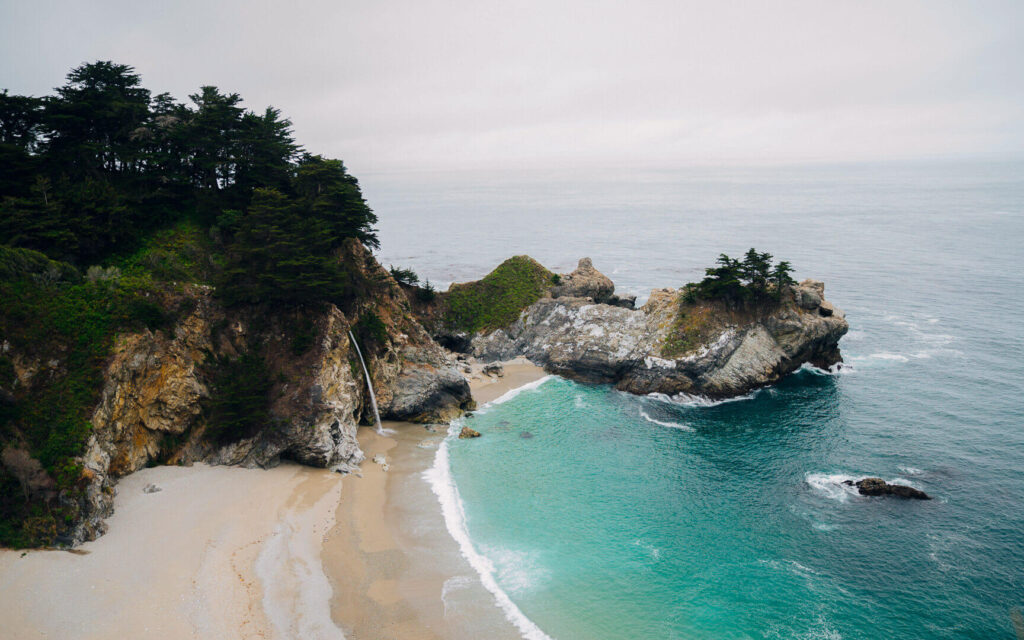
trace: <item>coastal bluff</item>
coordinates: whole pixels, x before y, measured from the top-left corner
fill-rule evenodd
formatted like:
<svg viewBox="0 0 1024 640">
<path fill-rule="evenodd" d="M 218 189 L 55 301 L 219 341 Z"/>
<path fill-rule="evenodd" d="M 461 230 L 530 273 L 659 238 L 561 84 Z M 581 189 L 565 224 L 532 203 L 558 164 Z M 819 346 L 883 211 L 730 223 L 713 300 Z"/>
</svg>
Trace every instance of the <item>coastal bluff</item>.
<svg viewBox="0 0 1024 640">
<path fill-rule="evenodd" d="M 227 308 L 208 286 L 186 285 L 165 305 L 186 310 L 166 328 L 120 334 L 105 362 L 99 401 L 90 412 L 90 432 L 73 469 L 72 489 L 60 489 L 47 480 L 39 464 L 15 441 L 2 447 L 4 465 L 12 468 L 30 497 L 58 505 L 65 517 L 51 524 L 27 522 L 35 539 L 43 544 L 74 545 L 105 533 L 118 479 L 148 466 L 202 463 L 267 468 L 288 461 L 349 472 L 365 459 L 356 437 L 359 424 L 373 424 L 371 405 L 352 335 L 362 348 L 383 419 L 419 422 L 445 422 L 474 406 L 469 386 L 448 355 L 415 320 L 398 285 L 363 245 L 348 241 L 340 258 L 348 262 L 368 285 L 344 312 L 334 304 L 284 311 L 265 308 Z M 31 404 L 38 386 L 66 365 L 61 353 L 24 350 L 0 339 L 5 357 L 13 364 L 13 383 L 5 393 L 17 404 Z M 225 368 L 244 361 L 259 349 L 262 363 L 258 370 Z M 266 399 L 264 411 L 242 422 L 234 417 Z M 259 378 L 260 386 L 240 385 L 239 378 Z M 213 402 L 229 393 L 237 394 L 224 406 Z"/>
<path fill-rule="evenodd" d="M 688 300 L 681 289 L 656 289 L 643 307 L 633 308 L 633 299 L 616 297 L 612 281 L 594 268 L 590 259 L 583 258 L 573 273 L 550 276 L 548 285 L 506 325 L 469 332 L 453 330 L 454 314 L 435 309 L 424 319 L 440 341 L 488 362 L 524 356 L 552 373 L 586 382 L 614 384 L 619 389 L 637 394 L 698 395 L 713 399 L 735 397 L 775 382 L 807 363 L 826 370 L 843 362 L 838 343 L 849 327 L 842 311 L 824 299 L 824 283 L 808 279 L 785 287 L 777 298 L 750 305 L 731 305 L 716 301 Z M 487 294 L 500 297 L 503 292 L 491 289 Z M 520 262 L 536 262 L 521 256 Z"/>
</svg>

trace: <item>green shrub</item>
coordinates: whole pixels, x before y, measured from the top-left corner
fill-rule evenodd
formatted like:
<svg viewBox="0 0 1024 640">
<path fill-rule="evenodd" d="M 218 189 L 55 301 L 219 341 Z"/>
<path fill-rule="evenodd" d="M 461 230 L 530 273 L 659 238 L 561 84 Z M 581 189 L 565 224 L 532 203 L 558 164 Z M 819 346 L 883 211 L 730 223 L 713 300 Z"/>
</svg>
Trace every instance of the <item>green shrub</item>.
<svg viewBox="0 0 1024 640">
<path fill-rule="evenodd" d="M 420 281 L 418 276 L 412 269 L 390 266 L 389 270 L 391 275 L 400 285 L 411 286 L 417 285 Z"/>
<path fill-rule="evenodd" d="M 304 354 L 313 346 L 317 334 L 315 325 L 311 319 L 304 316 L 291 324 L 288 330 L 291 336 L 290 347 L 291 353 L 296 356 L 300 356 Z"/>
<path fill-rule="evenodd" d="M 553 274 L 528 256 L 516 256 L 505 261 L 480 281 L 455 285 L 449 291 L 446 296 L 445 322 L 449 328 L 471 332 L 483 330 L 493 330 L 507 326 L 514 322 L 522 311 L 540 298 L 552 281 Z"/>
<path fill-rule="evenodd" d="M 206 434 L 218 444 L 227 444 L 253 435 L 270 423 L 269 394 L 272 382 L 265 361 L 258 355 L 249 353 L 234 359 L 223 359 L 216 361 L 216 368 L 212 380 L 211 396 L 207 404 L 208 424 Z"/>
<path fill-rule="evenodd" d="M 360 317 L 354 327 L 354 333 L 359 341 L 365 356 L 374 350 L 385 345 L 388 339 L 388 334 L 386 326 L 374 312 L 370 311 L 365 311 Z"/>
<path fill-rule="evenodd" d="M 415 289 L 416 298 L 419 302 L 426 303 L 433 302 L 437 297 L 437 293 L 436 289 L 428 279 L 422 286 Z"/>
<path fill-rule="evenodd" d="M 64 470 L 67 461 L 81 453 L 91 428 L 88 420 L 99 396 L 105 361 L 118 331 L 157 328 L 166 321 L 166 314 L 157 304 L 144 297 L 153 293 L 150 283 L 143 279 L 124 278 L 117 283 L 84 281 L 78 284 L 62 286 L 42 286 L 30 279 L 0 282 L 0 333 L 19 351 L 41 357 L 61 353 L 54 368 L 36 376 L 30 402 L 20 402 L 17 413 L 12 419 L 29 444 L 29 451 L 65 489 L 75 480 L 67 473 L 63 474 L 68 483 L 61 483 L 57 472 Z"/>
<path fill-rule="evenodd" d="M 77 269 L 69 264 L 49 259 L 45 254 L 30 249 L 9 247 L 0 245 L 0 280 L 14 280 L 32 276 L 45 279 L 51 282 L 64 281 L 77 281 L 81 277 Z"/>
</svg>

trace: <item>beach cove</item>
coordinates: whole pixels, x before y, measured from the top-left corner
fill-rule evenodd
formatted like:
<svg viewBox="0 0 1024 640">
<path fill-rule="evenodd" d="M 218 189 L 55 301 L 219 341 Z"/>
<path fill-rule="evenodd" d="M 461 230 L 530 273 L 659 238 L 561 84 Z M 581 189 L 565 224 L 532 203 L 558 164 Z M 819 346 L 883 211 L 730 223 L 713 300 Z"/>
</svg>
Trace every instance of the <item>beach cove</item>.
<svg viewBox="0 0 1024 640">
<path fill-rule="evenodd" d="M 266 470 L 196 464 L 190 467 L 155 467 L 137 472 L 119 482 L 108 533 L 73 550 L 0 550 L 0 610 L 5 638 L 106 638 L 114 636 L 157 638 L 519 638 L 517 630 L 509 623 L 449 535 L 435 496 L 422 475 L 433 465 L 437 447 L 447 432 L 440 426 L 428 430 L 421 424 L 386 422 L 384 436 L 367 427 L 359 428 L 358 441 L 366 456 L 360 471 L 346 475 L 288 463 Z M 476 375 L 470 381 L 474 396 L 481 405 L 546 375 L 541 369 L 522 361 L 506 364 L 504 378 Z M 384 455 L 389 469 L 373 461 Z M 145 493 L 151 484 L 160 490 Z"/>
</svg>

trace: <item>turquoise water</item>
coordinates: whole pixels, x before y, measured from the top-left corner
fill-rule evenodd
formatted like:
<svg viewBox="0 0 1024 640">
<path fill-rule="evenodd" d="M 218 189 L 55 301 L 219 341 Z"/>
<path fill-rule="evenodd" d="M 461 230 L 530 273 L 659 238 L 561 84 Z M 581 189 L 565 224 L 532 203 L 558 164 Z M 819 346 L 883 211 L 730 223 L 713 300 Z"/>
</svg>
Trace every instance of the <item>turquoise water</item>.
<svg viewBox="0 0 1024 640">
<path fill-rule="evenodd" d="M 587 254 L 624 289 L 636 292 L 691 280 L 718 254 L 757 246 L 794 262 L 799 276 L 825 279 L 829 299 L 846 311 L 852 330 L 840 345 L 851 367 L 834 377 L 805 370 L 747 399 L 710 406 L 685 406 L 553 378 L 467 420 L 484 438 L 448 441 L 442 461 L 457 487 L 462 525 L 482 569 L 522 615 L 552 638 L 1015 638 L 1009 610 L 1024 605 L 1024 345 L 1020 330 L 1024 309 L 1024 166 L 1008 164 L 938 165 L 621 174 L 601 179 L 479 176 L 476 181 L 363 181 L 382 220 L 383 261 L 407 265 L 438 282 L 476 278 L 510 253 L 528 253 L 557 268 Z M 859 497 L 843 489 L 842 480 L 868 475 L 911 483 L 936 498 L 927 502 Z M 447 239 L 442 247 L 421 241 L 440 232 Z"/>
</svg>

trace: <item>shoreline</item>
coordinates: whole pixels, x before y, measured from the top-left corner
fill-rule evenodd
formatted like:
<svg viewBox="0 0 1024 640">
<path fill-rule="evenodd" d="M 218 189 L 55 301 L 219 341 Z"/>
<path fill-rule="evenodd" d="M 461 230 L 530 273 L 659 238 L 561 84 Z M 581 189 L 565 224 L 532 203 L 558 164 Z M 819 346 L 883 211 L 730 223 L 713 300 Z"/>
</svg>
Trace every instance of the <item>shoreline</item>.
<svg viewBox="0 0 1024 640">
<path fill-rule="evenodd" d="M 383 437 L 367 426 L 358 429 L 358 440 L 366 456 L 359 472 L 346 475 L 287 462 L 268 470 L 206 465 L 152 467 L 121 478 L 106 534 L 71 551 L 0 549 L 0 614 L 7 636 L 18 640 L 126 637 L 169 638 L 285 638 L 348 639 L 521 638 L 449 533 L 438 500 L 426 478 L 448 426 L 390 422 Z M 547 375 L 523 358 L 505 362 L 503 377 L 484 376 L 476 362 L 466 371 L 474 398 L 481 406 Z M 142 491 L 150 483 L 160 487 L 154 494 Z M 389 470 L 373 460 L 384 455 Z"/>
<path fill-rule="evenodd" d="M 382 436 L 369 427 L 359 428 L 358 441 L 366 456 L 360 476 L 347 476 L 335 515 L 336 524 L 327 537 L 323 552 L 324 570 L 333 586 L 332 617 L 348 639 L 421 639 L 448 638 L 472 640 L 482 637 L 515 640 L 523 637 L 497 603 L 450 534 L 436 495 L 424 475 L 433 466 L 438 447 L 447 435 L 447 426 L 386 422 L 383 426 L 392 431 Z M 469 377 L 474 398 L 480 406 L 548 374 L 523 359 L 504 363 L 504 376 L 495 378 L 481 375 L 477 364 Z M 384 455 L 389 468 L 386 472 L 373 458 Z"/>
</svg>

